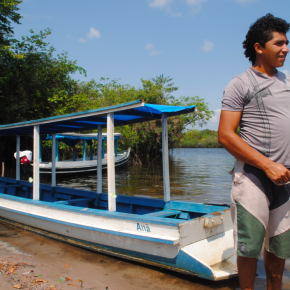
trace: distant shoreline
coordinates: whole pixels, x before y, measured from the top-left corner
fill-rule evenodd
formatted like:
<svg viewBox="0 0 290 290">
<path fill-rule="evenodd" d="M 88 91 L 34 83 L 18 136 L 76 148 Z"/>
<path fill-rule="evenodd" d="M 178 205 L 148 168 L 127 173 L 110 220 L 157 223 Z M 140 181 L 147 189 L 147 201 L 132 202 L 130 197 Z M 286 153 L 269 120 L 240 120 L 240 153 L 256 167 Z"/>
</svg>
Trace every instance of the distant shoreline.
<svg viewBox="0 0 290 290">
<path fill-rule="evenodd" d="M 212 149 L 217 148 L 224 148 L 222 147 L 224 146 L 220 145 L 215 147 L 213 146 L 206 146 L 208 147 L 202 146 L 180 146 L 180 148 L 214 148 Z"/>
<path fill-rule="evenodd" d="M 216 131 L 205 129 L 206 130 L 201 130 L 191 129 L 193 130 L 189 130 L 185 133 L 184 138 L 181 142 L 180 147 L 183 148 L 223 148 L 221 144 L 218 143 L 218 132 Z"/>
</svg>

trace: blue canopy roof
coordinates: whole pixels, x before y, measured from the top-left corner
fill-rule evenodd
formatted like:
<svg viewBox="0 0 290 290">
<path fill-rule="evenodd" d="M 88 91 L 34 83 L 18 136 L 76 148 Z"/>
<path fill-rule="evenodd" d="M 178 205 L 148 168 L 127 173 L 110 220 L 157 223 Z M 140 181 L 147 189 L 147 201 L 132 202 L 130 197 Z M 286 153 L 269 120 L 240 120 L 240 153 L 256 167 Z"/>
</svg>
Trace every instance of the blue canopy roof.
<svg viewBox="0 0 290 290">
<path fill-rule="evenodd" d="M 168 117 L 173 116 L 190 113 L 195 110 L 195 106 L 190 106 L 186 107 L 180 106 L 173 106 L 149 104 L 144 103 L 142 100 L 138 100 L 118 105 L 70 114 L 23 122 L 5 125 L 0 126 L 0 135 L 33 135 L 33 126 L 40 125 L 40 134 L 46 134 L 70 132 L 76 132 L 86 130 L 96 130 L 98 125 L 100 125 L 105 128 L 107 124 L 107 113 L 114 113 L 114 125 L 119 126 L 142 122 L 154 120 L 162 118 L 162 114 L 166 113 Z"/>
</svg>

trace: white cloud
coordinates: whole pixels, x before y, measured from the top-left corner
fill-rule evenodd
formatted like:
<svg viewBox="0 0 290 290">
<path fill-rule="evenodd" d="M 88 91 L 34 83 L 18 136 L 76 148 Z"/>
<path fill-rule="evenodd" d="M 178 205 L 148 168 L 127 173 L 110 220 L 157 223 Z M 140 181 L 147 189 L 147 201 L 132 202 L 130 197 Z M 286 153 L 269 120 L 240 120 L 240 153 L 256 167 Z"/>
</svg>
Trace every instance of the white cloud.
<svg viewBox="0 0 290 290">
<path fill-rule="evenodd" d="M 216 124 L 220 123 L 219 122 L 220 117 L 221 109 L 215 109 L 214 112 L 215 115 L 210 119 L 209 123 Z"/>
<path fill-rule="evenodd" d="M 150 2 L 149 5 L 150 7 L 154 8 L 158 8 L 162 9 L 170 5 L 171 2 L 173 2 L 173 0 L 154 0 Z"/>
<path fill-rule="evenodd" d="M 290 71 L 287 69 L 283 69 L 285 70 L 281 70 L 281 72 L 286 73 L 284 74 L 290 75 Z"/>
<path fill-rule="evenodd" d="M 162 53 L 161 52 L 161 51 L 156 50 L 154 44 L 150 43 L 146 45 L 145 48 L 145 49 L 150 51 L 150 56 L 156 56 Z"/>
<path fill-rule="evenodd" d="M 204 40 L 204 46 L 203 44 L 202 49 L 204 52 L 208 52 L 212 50 L 214 46 L 214 44 L 209 40 Z"/>
<path fill-rule="evenodd" d="M 72 36 L 69 34 L 68 33 L 66 37 L 70 38 Z"/>
<path fill-rule="evenodd" d="M 156 56 L 162 53 L 160 52 L 162 51 L 152 50 L 150 54 L 152 56 Z"/>
<path fill-rule="evenodd" d="M 85 43 L 87 41 L 83 38 L 81 38 L 77 41 Z"/>
<path fill-rule="evenodd" d="M 150 43 L 146 45 L 145 48 L 146 50 L 150 50 L 154 49 L 154 44 Z"/>
<path fill-rule="evenodd" d="M 91 27 L 89 33 L 87 33 L 87 37 L 91 39 L 95 38 L 99 39 L 101 36 L 100 32 L 93 27 Z"/>
</svg>

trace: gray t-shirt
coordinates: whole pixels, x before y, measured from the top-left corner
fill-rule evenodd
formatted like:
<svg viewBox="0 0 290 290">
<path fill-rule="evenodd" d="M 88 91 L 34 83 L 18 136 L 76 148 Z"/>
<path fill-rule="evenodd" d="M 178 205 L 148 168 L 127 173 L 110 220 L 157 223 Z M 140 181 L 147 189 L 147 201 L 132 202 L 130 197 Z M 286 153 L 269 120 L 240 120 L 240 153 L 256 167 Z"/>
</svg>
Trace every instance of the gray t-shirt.
<svg viewBox="0 0 290 290">
<path fill-rule="evenodd" d="M 240 123 L 240 135 L 243 140 L 256 150 L 275 162 L 281 163 L 290 169 L 290 76 L 279 71 L 272 77 L 259 72 L 252 68 L 250 68 L 233 79 L 226 88 L 222 100 L 222 110 L 229 111 L 242 111 Z"/>
</svg>

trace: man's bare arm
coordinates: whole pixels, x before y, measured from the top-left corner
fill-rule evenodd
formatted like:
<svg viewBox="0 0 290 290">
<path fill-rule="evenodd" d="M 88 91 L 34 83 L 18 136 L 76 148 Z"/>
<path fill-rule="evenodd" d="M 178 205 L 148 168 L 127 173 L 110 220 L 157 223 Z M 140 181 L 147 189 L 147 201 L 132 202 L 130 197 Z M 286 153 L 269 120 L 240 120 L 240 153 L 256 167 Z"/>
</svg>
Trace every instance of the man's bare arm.
<svg viewBox="0 0 290 290">
<path fill-rule="evenodd" d="M 284 183 L 290 180 L 290 171 L 286 167 L 281 164 L 273 162 L 269 159 L 255 150 L 239 137 L 236 133 L 240 120 L 242 112 L 222 111 L 221 113 L 218 134 L 218 140 L 221 145 L 231 154 L 239 160 L 243 162 L 256 167 L 264 171 L 271 180 L 278 184 L 280 183 Z"/>
</svg>

